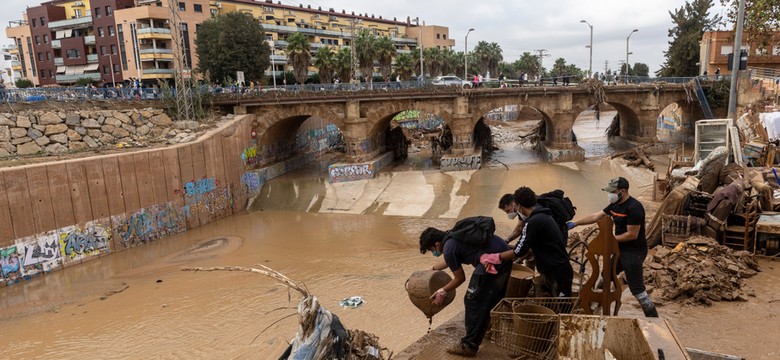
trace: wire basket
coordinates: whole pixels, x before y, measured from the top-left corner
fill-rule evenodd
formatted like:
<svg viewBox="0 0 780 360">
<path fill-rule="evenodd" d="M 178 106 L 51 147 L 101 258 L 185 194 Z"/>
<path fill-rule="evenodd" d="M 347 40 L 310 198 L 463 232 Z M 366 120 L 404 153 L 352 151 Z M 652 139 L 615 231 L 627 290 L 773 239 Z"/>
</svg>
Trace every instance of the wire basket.
<svg viewBox="0 0 780 360">
<path fill-rule="evenodd" d="M 558 298 L 546 297 L 538 298 L 504 298 L 494 308 L 491 312 L 491 329 L 490 338 L 493 343 L 509 352 L 510 356 L 517 359 L 555 359 L 558 345 L 558 328 L 560 319 L 558 314 L 577 312 L 580 307 L 579 298 L 565 297 Z"/>
</svg>

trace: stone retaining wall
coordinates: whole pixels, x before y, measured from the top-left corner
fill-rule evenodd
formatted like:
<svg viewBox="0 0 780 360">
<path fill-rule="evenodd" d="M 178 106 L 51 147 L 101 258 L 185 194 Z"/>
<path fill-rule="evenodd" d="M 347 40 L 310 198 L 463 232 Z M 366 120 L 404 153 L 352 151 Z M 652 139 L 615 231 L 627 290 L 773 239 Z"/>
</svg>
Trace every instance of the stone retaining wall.
<svg viewBox="0 0 780 360">
<path fill-rule="evenodd" d="M 78 111 L 28 110 L 15 113 L 0 113 L 0 157 L 16 155 L 56 154 L 115 145 L 123 142 L 128 143 L 156 141 L 161 142 L 177 137 L 175 144 L 190 134 L 180 135 L 170 118 L 160 109 L 139 109 L 120 110 L 82 110 Z"/>
</svg>

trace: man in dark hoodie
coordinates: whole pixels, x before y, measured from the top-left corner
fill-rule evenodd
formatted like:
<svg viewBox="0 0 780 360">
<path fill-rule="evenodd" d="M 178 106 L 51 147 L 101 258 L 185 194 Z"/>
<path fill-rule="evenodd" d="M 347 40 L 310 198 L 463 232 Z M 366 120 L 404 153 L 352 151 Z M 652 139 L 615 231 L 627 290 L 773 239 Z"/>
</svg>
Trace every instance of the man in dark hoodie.
<svg viewBox="0 0 780 360">
<path fill-rule="evenodd" d="M 519 215 L 524 222 L 522 233 L 515 248 L 499 253 L 482 255 L 481 260 L 484 265 L 526 257 L 531 249 L 536 259 L 536 266 L 542 277 L 544 288 L 554 296 L 570 297 L 572 293 L 573 270 L 564 246 L 563 236 L 560 229 L 551 215 L 550 210 L 537 204 L 536 194 L 529 187 L 521 187 L 513 194 L 519 210 Z"/>
</svg>

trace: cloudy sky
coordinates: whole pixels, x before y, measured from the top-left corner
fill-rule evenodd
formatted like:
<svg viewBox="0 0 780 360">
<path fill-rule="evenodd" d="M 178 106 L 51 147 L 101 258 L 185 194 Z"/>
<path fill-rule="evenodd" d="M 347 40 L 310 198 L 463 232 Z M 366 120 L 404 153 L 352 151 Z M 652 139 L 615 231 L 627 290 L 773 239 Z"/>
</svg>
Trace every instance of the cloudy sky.
<svg viewBox="0 0 780 360">
<path fill-rule="evenodd" d="M 643 62 L 649 66 L 651 73 L 657 70 L 663 62 L 663 51 L 668 49 L 668 29 L 672 26 L 669 11 L 684 6 L 685 0 L 507 0 L 500 1 L 430 0 L 313 0 L 305 2 L 301 0 L 282 0 L 282 4 L 295 5 L 302 4 L 343 10 L 401 19 L 420 17 L 426 24 L 448 26 L 450 31 L 450 37 L 456 40 L 456 50 L 463 51 L 464 37 L 469 28 L 476 28 L 469 36 L 469 44 L 472 48 L 479 41 L 497 42 L 503 50 L 504 59 L 510 62 L 516 60 L 524 52 L 532 52 L 538 49 L 547 49 L 550 57 L 543 59 L 546 68 L 556 59 L 561 57 L 583 69 L 588 69 L 589 50 L 585 47 L 589 44 L 589 27 L 579 20 L 587 20 L 593 27 L 593 72 L 602 72 L 607 61 L 611 69 L 618 69 L 618 60 L 626 60 L 626 39 L 633 29 L 639 29 L 630 37 L 630 63 Z M 25 7 L 38 5 L 42 0 L 1 0 L 0 23 L 6 26 L 10 20 L 20 19 Z M 713 12 L 725 13 L 717 0 Z M 2 37 L 0 44 L 11 44 L 10 40 Z"/>
</svg>

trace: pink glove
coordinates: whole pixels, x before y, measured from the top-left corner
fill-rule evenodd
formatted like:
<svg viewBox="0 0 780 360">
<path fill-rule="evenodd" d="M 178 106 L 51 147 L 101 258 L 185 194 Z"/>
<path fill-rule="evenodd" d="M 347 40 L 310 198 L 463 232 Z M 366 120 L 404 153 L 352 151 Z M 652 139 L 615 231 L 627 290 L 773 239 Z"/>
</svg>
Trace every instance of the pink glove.
<svg viewBox="0 0 780 360">
<path fill-rule="evenodd" d="M 447 293 L 443 288 L 439 288 L 431 297 L 434 305 L 441 305 L 446 297 Z"/>
<path fill-rule="evenodd" d="M 500 257 L 498 253 L 494 253 L 492 254 L 484 254 L 480 257 L 480 261 L 485 268 L 487 273 L 492 274 L 497 274 L 497 271 L 493 265 L 501 263 Z"/>
</svg>

